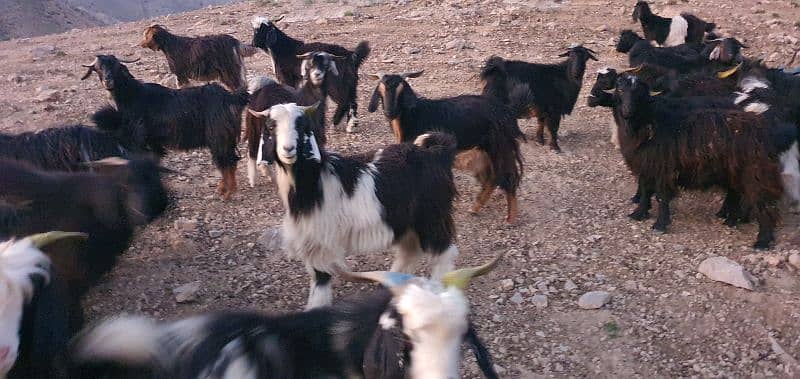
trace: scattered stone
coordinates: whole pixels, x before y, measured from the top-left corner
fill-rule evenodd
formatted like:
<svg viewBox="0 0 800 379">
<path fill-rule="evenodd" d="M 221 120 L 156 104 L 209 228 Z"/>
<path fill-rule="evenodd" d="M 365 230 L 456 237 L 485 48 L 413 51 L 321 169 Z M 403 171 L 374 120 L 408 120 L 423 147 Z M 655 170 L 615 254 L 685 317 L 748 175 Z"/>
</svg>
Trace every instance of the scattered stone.
<svg viewBox="0 0 800 379">
<path fill-rule="evenodd" d="M 579 287 L 571 280 L 569 279 L 565 282 L 564 286 L 564 290 L 569 291 L 575 290 Z"/>
<path fill-rule="evenodd" d="M 409 55 L 413 54 L 417 54 L 421 52 L 421 49 L 416 47 L 405 47 L 401 50 L 406 54 L 410 54 Z"/>
<path fill-rule="evenodd" d="M 176 288 L 172 291 L 175 296 L 176 302 L 181 304 L 194 302 L 198 300 L 198 294 L 200 290 L 200 282 L 198 281 L 185 284 Z"/>
<path fill-rule="evenodd" d="M 31 50 L 31 53 L 35 59 L 40 59 L 52 55 L 56 55 L 59 51 L 55 46 L 51 45 L 45 45 L 43 46 L 37 47 Z"/>
<path fill-rule="evenodd" d="M 196 220 L 183 217 L 181 217 L 174 222 L 175 228 L 183 232 L 194 232 L 198 225 Z"/>
<path fill-rule="evenodd" d="M 592 291 L 586 293 L 579 298 L 578 302 L 578 306 L 583 309 L 598 309 L 602 307 L 606 304 L 611 300 L 611 294 L 605 291 Z"/>
<path fill-rule="evenodd" d="M 7 78 L 8 81 L 16 84 L 22 83 L 24 80 L 25 79 L 21 76 L 16 74 L 11 74 L 13 75 L 9 75 Z"/>
<path fill-rule="evenodd" d="M 741 288 L 752 290 L 755 288 L 756 279 L 739 264 L 725 257 L 715 256 L 705 260 L 698 266 L 698 271 L 710 279 L 716 281 L 723 282 Z"/>
<path fill-rule="evenodd" d="M 505 279 L 501 281 L 501 285 L 502 289 L 506 291 L 510 290 L 514 288 L 514 281 L 511 279 Z"/>
<path fill-rule="evenodd" d="M 531 303 L 538 308 L 546 308 L 548 305 L 548 299 L 546 295 L 545 295 L 537 294 L 539 295 L 534 295 L 531 299 Z"/>
<path fill-rule="evenodd" d="M 610 29 L 608 25 L 603 24 L 597 28 L 596 29 L 597 32 L 604 32 L 609 30 Z"/>
<path fill-rule="evenodd" d="M 456 39 L 446 43 L 444 47 L 449 50 L 458 50 L 465 49 L 467 46 L 466 40 L 462 39 Z"/>
<path fill-rule="evenodd" d="M 208 233 L 209 237 L 213 238 L 217 238 L 221 236 L 222 236 L 223 232 L 222 230 L 209 230 Z"/>
<path fill-rule="evenodd" d="M 623 283 L 623 288 L 630 291 L 634 291 L 638 289 L 638 285 L 636 281 L 629 280 Z"/>
<path fill-rule="evenodd" d="M 319 25 L 323 25 L 328 23 L 328 22 L 327 18 L 322 17 L 315 19 L 315 24 Z"/>
<path fill-rule="evenodd" d="M 268 229 L 262 235 L 258 237 L 256 243 L 262 248 L 269 251 L 280 251 L 282 242 L 281 232 L 281 228 L 276 226 Z"/>
<path fill-rule="evenodd" d="M 522 303 L 524 300 L 520 292 L 515 292 L 514 294 L 509 300 L 514 303 L 518 305 Z"/>
<path fill-rule="evenodd" d="M 36 90 L 36 95 L 34 98 L 34 102 L 53 102 L 59 100 L 60 96 L 60 90 L 50 89 L 47 87 L 38 87 Z"/>
<path fill-rule="evenodd" d="M 769 254 L 771 255 L 766 255 L 764 258 L 764 262 L 768 264 L 769 266 L 774 267 L 778 266 L 779 265 L 785 260 L 785 256 L 781 254 Z"/>
<path fill-rule="evenodd" d="M 788 258 L 788 263 L 793 266 L 797 269 L 800 269 L 800 253 L 795 252 L 791 254 L 790 254 Z"/>
</svg>

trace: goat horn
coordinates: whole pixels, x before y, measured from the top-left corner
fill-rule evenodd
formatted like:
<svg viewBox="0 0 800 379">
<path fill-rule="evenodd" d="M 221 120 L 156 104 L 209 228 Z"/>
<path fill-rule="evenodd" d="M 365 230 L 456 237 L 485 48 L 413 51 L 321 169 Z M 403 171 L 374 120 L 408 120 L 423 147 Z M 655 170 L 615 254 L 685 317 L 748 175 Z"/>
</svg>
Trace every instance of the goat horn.
<svg viewBox="0 0 800 379">
<path fill-rule="evenodd" d="M 639 66 L 627 69 L 622 71 L 624 73 L 637 73 L 642 69 L 644 65 L 639 65 Z"/>
<path fill-rule="evenodd" d="M 403 78 L 416 78 L 420 76 L 424 73 L 424 70 L 418 70 L 420 71 L 409 72 L 398 74 Z"/>
<path fill-rule="evenodd" d="M 121 60 L 120 58 L 119 62 L 124 63 L 133 63 L 137 62 L 142 58 L 137 58 L 133 60 Z"/>
<path fill-rule="evenodd" d="M 657 96 L 662 94 L 664 92 L 662 91 L 650 91 L 650 96 Z"/>
<path fill-rule="evenodd" d="M 93 166 L 119 166 L 128 164 L 129 160 L 119 157 L 109 157 L 102 159 L 94 161 L 86 162 L 85 161 L 84 165 Z"/>
<path fill-rule="evenodd" d="M 32 235 L 26 237 L 35 247 L 40 248 L 44 247 L 54 242 L 65 239 L 73 238 L 86 239 L 88 238 L 88 234 L 84 233 L 76 232 L 50 231 L 52 232 L 41 233 Z"/>
<path fill-rule="evenodd" d="M 82 64 L 81 65 L 81 66 L 86 68 L 90 68 L 94 67 L 97 62 L 98 62 L 99 58 L 96 57 L 92 63 L 88 65 Z"/>
<path fill-rule="evenodd" d="M 368 74 L 369 77 L 374 80 L 381 80 L 384 75 L 383 73 L 377 73 L 375 74 Z"/>
<path fill-rule="evenodd" d="M 404 284 L 415 277 L 414 275 L 405 273 L 385 271 L 355 272 L 342 271 L 338 273 L 346 280 L 357 282 L 376 282 L 381 284 L 390 289 Z"/>
<path fill-rule="evenodd" d="M 270 21 L 274 23 L 282 20 L 283 18 L 284 20 L 285 15 L 281 15 L 271 19 Z"/>
<path fill-rule="evenodd" d="M 739 64 L 728 70 L 722 71 L 718 73 L 717 74 L 717 78 L 722 79 L 728 78 L 729 77 L 738 71 L 738 70 L 742 65 L 742 63 L 739 63 Z"/>
<path fill-rule="evenodd" d="M 505 253 L 501 253 L 491 261 L 481 266 L 473 268 L 466 268 L 453 271 L 444 274 L 441 280 L 444 285 L 456 287 L 463 290 L 467 287 L 472 278 L 486 274 L 493 270 L 498 264 L 500 260 L 504 257 Z"/>
<path fill-rule="evenodd" d="M 258 118 L 268 118 L 269 116 L 269 112 L 270 108 L 267 108 L 266 110 L 259 112 L 248 108 L 248 112 L 252 115 Z"/>
</svg>

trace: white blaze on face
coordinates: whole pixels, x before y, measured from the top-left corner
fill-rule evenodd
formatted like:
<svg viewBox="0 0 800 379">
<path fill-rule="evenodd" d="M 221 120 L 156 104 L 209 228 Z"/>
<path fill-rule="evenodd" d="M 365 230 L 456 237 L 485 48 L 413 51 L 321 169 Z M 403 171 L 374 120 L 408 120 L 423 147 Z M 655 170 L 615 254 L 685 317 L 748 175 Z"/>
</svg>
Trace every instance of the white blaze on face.
<svg viewBox="0 0 800 379">
<path fill-rule="evenodd" d="M 443 288 L 439 283 L 421 280 L 407 284 L 400 295 L 395 299 L 397 312 L 402 316 L 404 333 L 410 338 L 413 345 L 411 353 L 412 357 L 411 378 L 440 379 L 459 379 L 460 344 L 468 328 L 468 320 L 469 306 L 465 297 L 459 289 L 452 287 Z"/>
<path fill-rule="evenodd" d="M 270 118 L 275 121 L 276 154 L 283 163 L 290 165 L 296 163 L 298 148 L 297 143 L 299 135 L 296 126 L 297 119 L 303 116 L 304 112 L 302 108 L 293 103 L 283 104 L 272 106 L 269 111 Z"/>
<path fill-rule="evenodd" d="M 258 17 L 254 17 L 252 21 L 252 25 L 253 29 L 259 29 L 263 23 L 265 25 L 269 23 L 269 19 L 266 17 L 260 16 L 256 16 Z"/>
<path fill-rule="evenodd" d="M 685 43 L 688 32 L 688 24 L 687 20 L 683 17 L 679 15 L 672 18 L 671 20 L 669 33 L 663 44 L 664 47 L 675 46 L 680 45 Z"/>
<path fill-rule="evenodd" d="M 0 244 L 0 378 L 4 378 L 10 370 L 17 358 L 19 347 L 19 329 L 22 318 L 24 305 L 31 300 L 34 290 L 32 275 L 41 275 L 45 280 L 49 279 L 49 259 L 40 251 L 31 244 L 29 240 L 24 239 L 16 241 L 10 241 Z"/>
</svg>

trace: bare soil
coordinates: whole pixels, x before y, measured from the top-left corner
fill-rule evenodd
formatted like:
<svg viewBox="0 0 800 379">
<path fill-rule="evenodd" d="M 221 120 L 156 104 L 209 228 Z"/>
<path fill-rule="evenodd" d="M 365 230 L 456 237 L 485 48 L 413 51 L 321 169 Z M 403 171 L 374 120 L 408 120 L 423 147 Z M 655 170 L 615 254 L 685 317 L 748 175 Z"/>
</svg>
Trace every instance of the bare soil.
<svg viewBox="0 0 800 379">
<path fill-rule="evenodd" d="M 486 0 L 482 1 L 416 1 L 373 5 L 305 2 L 290 5 L 267 1 L 249 2 L 102 28 L 93 28 L 31 39 L 0 42 L 0 131 L 7 132 L 40 129 L 58 124 L 88 122 L 88 115 L 109 100 L 95 77 L 81 82 L 81 63 L 92 62 L 94 54 L 113 54 L 123 58 L 143 58 L 129 68 L 138 79 L 174 85 L 163 55 L 136 47 L 144 27 L 156 20 L 181 34 L 230 33 L 247 42 L 252 38 L 250 20 L 254 15 L 290 15 L 280 26 L 291 36 L 309 40 L 334 41 L 349 47 L 366 38 L 374 50 L 362 70 L 359 94 L 362 126 L 356 135 L 332 130 L 328 148 L 343 153 L 360 152 L 391 143 L 393 137 L 383 114 L 365 112 L 374 85 L 364 73 L 426 70 L 424 75 L 410 83 L 421 96 L 438 97 L 480 92 L 476 74 L 482 61 L 490 55 L 552 63 L 571 43 L 583 43 L 600 53 L 601 62 L 590 62 L 578 107 L 561 125 L 561 155 L 530 142 L 524 146 L 525 174 L 520 192 L 521 217 L 518 225 L 508 226 L 502 221 L 506 204 L 498 192 L 478 217 L 467 213 L 477 189 L 469 175 L 456 173 L 460 196 L 455 204 L 460 254 L 456 264 L 463 266 L 484 262 L 503 250 L 509 254 L 498 270 L 476 282 L 468 292 L 474 318 L 504 378 L 571 377 L 800 377 L 800 285 L 798 272 L 784 261 L 789 253 L 800 248 L 800 216 L 787 211 L 777 234 L 778 246 L 766 253 L 751 250 L 757 229 L 754 223 L 730 229 L 714 216 L 721 203 L 720 193 L 685 193 L 674 202 L 674 221 L 667 235 L 651 232 L 651 222 L 629 221 L 634 182 L 618 153 L 609 142 L 609 111 L 585 107 L 585 94 L 602 66 L 624 67 L 623 57 L 612 49 L 620 28 L 640 29 L 630 21 L 632 2 L 603 0 L 543 1 Z M 241 190 L 232 201 L 222 202 L 214 193 L 218 176 L 206 151 L 170 153 L 164 164 L 183 173 L 166 178 L 175 202 L 165 216 L 143 230 L 110 276 L 91 293 L 85 303 L 91 320 L 122 313 L 144 313 L 164 320 L 212 310 L 253 309 L 274 312 L 299 311 L 306 301 L 308 278 L 300 262 L 286 260 L 281 251 L 256 243 L 261 233 L 280 224 L 283 210 L 273 185 L 262 180 L 256 188 L 247 187 L 243 160 L 238 175 Z M 799 8 L 787 0 L 731 0 L 675 2 L 658 2 L 654 9 L 665 14 L 686 10 L 716 22 L 723 32 L 734 35 L 750 46 L 745 52 L 779 65 L 789 61 L 798 45 Z M 761 281 L 752 292 L 708 280 L 696 271 L 699 262 L 712 255 L 723 255 L 740 263 Z M 581 310 L 577 305 L 578 296 L 593 289 L 611 292 L 613 301 L 600 310 Z M 388 269 L 390 252 L 350 258 L 355 270 Z M 201 286 L 197 302 L 178 305 L 171 290 L 197 280 Z M 250 75 L 273 74 L 269 57 L 261 52 L 247 61 Z M 369 288 L 335 281 L 336 296 Z M 480 377 L 473 359 L 465 352 L 464 377 Z M 535 294 L 547 294 L 548 306 L 539 309 L 530 302 Z M 454 40 L 465 39 L 466 49 L 445 49 L 445 45 Z M 177 228 L 180 217 L 196 221 L 196 228 Z M 57 90 L 54 101 L 36 100 L 47 90 Z M 533 122 L 523 121 L 527 135 L 532 135 Z M 564 289 L 567 280 L 576 283 L 577 289 Z M 786 352 L 778 354 L 769 336 Z"/>
</svg>

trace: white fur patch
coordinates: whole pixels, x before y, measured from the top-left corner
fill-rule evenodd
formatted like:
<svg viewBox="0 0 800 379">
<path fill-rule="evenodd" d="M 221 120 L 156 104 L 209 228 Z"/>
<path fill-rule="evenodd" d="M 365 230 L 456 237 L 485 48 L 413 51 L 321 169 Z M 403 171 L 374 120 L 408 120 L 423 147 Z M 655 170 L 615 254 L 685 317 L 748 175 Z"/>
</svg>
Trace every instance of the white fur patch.
<svg viewBox="0 0 800 379">
<path fill-rule="evenodd" d="M 769 105 L 762 102 L 755 102 L 747 105 L 744 107 L 744 111 L 758 114 L 762 114 L 770 109 Z"/>
<path fill-rule="evenodd" d="M 426 140 L 430 137 L 430 133 L 426 133 L 419 135 L 414 141 L 414 145 L 419 146 L 417 147 L 422 147 Z"/>
<path fill-rule="evenodd" d="M 404 332 L 412 342 L 411 361 L 410 378 L 459 378 L 460 343 L 468 327 L 469 306 L 462 292 L 454 287 L 442 288 L 440 284 L 427 281 L 416 281 L 406 285 L 400 295 L 395 298 L 396 309 L 402 318 Z"/>
<path fill-rule="evenodd" d="M 323 285 L 317 285 L 313 283 L 312 284 L 307 305 L 305 309 L 308 310 L 312 309 L 331 305 L 333 296 L 331 284 L 330 282 Z"/>
<path fill-rule="evenodd" d="M 612 113 L 612 115 L 610 115 L 609 123 L 608 123 L 611 134 L 610 141 L 618 151 L 620 148 L 620 144 L 618 132 L 618 127 L 614 118 Z"/>
<path fill-rule="evenodd" d="M 8 351 L 4 359 L 0 359 L 0 377 L 5 377 L 17 359 L 19 346 L 19 329 L 22 318 L 24 305 L 31 300 L 34 292 L 34 284 L 31 279 L 31 275 L 41 275 L 45 280 L 49 280 L 49 272 L 50 262 L 49 258 L 33 245 L 29 239 L 7 241 L 0 245 L 0 349 Z"/>
<path fill-rule="evenodd" d="M 121 317 L 103 322 L 80 339 L 76 352 L 77 358 L 81 361 L 107 360 L 132 364 L 146 364 L 159 355 L 159 339 L 161 331 L 157 324 L 151 319 L 144 317 Z"/>
<path fill-rule="evenodd" d="M 261 27 L 262 24 L 266 25 L 270 22 L 268 17 L 258 16 L 253 18 L 252 22 L 251 22 L 253 29 L 257 29 Z"/>
<path fill-rule="evenodd" d="M 733 92 L 738 96 L 734 99 L 734 103 L 736 106 L 750 98 L 748 93 L 738 92 Z"/>
<path fill-rule="evenodd" d="M 247 171 L 248 181 L 251 188 L 256 186 L 255 185 L 256 178 L 257 172 L 257 160 L 252 158 L 248 156 L 247 165 Z"/>
<path fill-rule="evenodd" d="M 686 19 L 682 16 L 678 15 L 671 19 L 670 28 L 668 35 L 663 44 L 663 46 L 667 47 L 672 46 L 676 46 L 685 43 L 688 32 L 688 23 Z"/>
<path fill-rule="evenodd" d="M 720 44 L 713 49 L 709 55 L 708 59 L 711 60 L 717 60 L 719 59 L 721 54 L 721 49 L 722 51 Z"/>
<path fill-rule="evenodd" d="M 609 73 L 610 72 L 610 68 L 608 67 L 604 67 L 598 70 L 597 71 L 598 74 L 602 74 L 604 75 Z"/>
<path fill-rule="evenodd" d="M 395 328 L 397 325 L 397 320 L 391 316 L 388 312 L 383 312 L 385 313 L 382 313 L 379 319 L 379 323 L 384 330 L 389 330 Z"/>
<path fill-rule="evenodd" d="M 459 252 L 455 245 L 451 244 L 445 251 L 437 255 L 433 255 L 433 252 L 428 252 L 431 256 L 431 280 L 440 280 L 444 274 L 453 270 L 454 268 L 454 259 L 458 256 Z"/>
<path fill-rule="evenodd" d="M 769 88 L 769 83 L 761 79 L 751 76 L 747 76 L 740 84 L 740 89 L 746 93 L 749 93 L 758 88 L 765 88 L 763 89 Z"/>
<path fill-rule="evenodd" d="M 296 129 L 296 119 L 303 116 L 303 109 L 299 107 L 294 103 L 276 105 L 270 108 L 269 113 L 271 119 L 275 121 L 276 154 L 281 161 L 287 164 L 294 164 L 297 159 L 297 154 L 298 150 L 297 145 L 298 133 Z"/>
<path fill-rule="evenodd" d="M 780 159 L 782 170 L 782 177 L 784 185 L 784 190 L 788 198 L 793 202 L 800 202 L 800 150 L 796 141 L 788 150 L 780 154 Z"/>
<path fill-rule="evenodd" d="M 252 78 L 248 80 L 248 93 L 252 95 L 253 94 L 260 89 L 268 85 L 276 83 L 273 79 L 266 76 L 258 76 Z"/>
</svg>

